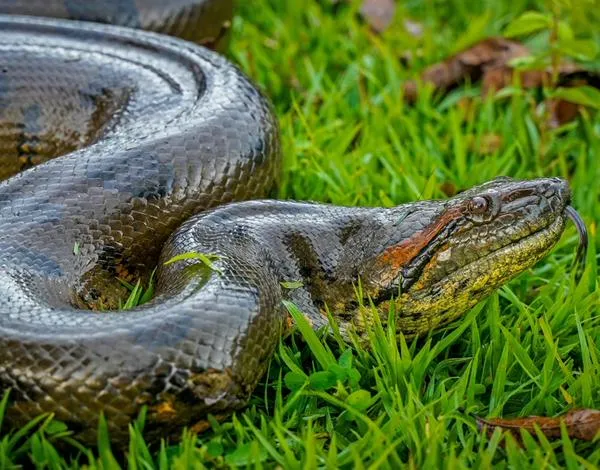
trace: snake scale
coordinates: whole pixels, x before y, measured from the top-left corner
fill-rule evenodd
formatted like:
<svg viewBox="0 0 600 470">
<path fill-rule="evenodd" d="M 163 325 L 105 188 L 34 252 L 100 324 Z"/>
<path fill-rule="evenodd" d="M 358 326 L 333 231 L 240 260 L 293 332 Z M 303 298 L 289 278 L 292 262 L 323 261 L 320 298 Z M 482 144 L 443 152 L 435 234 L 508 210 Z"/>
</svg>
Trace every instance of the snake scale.
<svg viewBox="0 0 600 470">
<path fill-rule="evenodd" d="M 567 217 L 575 218 L 567 182 L 554 178 L 520 181 L 502 177 L 443 201 L 421 201 L 390 208 L 358 208 L 265 199 L 276 188 L 280 166 L 279 127 L 267 100 L 238 69 L 216 53 L 181 39 L 134 29 L 143 28 L 217 46 L 224 44 L 233 6 L 226 0 L 113 0 L 106 2 L 0 0 L 0 67 L 0 205 L 0 390 L 12 389 L 7 416 L 14 423 L 22 423 L 44 412 L 52 412 L 83 440 L 93 442 L 100 412 L 106 415 L 113 440 L 127 440 L 129 423 L 144 405 L 148 407 L 146 438 L 155 439 L 199 423 L 207 414 L 224 415 L 243 406 L 262 375 L 284 329 L 287 316 L 281 300 L 294 301 L 316 328 L 327 324 L 326 306 L 344 330 L 363 331 L 374 313 L 357 302 L 355 287 L 360 280 L 366 305 L 371 300 L 384 310 L 395 304 L 398 329 L 411 338 L 451 322 L 492 291 L 541 259 L 561 237 Z M 114 309 L 123 287 L 117 278 L 148 280 L 157 265 L 155 296 L 150 302 L 127 312 Z M 176 256 L 192 252 L 210 255 L 213 267 L 193 258 L 165 265 Z M 36 15 L 114 23 L 125 27 L 22 15 Z"/>
</svg>

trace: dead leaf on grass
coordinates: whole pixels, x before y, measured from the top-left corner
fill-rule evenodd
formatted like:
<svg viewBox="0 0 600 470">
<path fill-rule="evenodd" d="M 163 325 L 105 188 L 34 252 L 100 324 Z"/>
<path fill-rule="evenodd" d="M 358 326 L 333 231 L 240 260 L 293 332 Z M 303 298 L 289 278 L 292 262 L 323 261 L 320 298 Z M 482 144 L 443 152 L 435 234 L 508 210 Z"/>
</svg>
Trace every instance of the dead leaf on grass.
<svg viewBox="0 0 600 470">
<path fill-rule="evenodd" d="M 441 62 L 428 67 L 421 74 L 421 81 L 432 84 L 435 89 L 446 92 L 467 81 L 473 82 L 482 79 L 482 95 L 500 90 L 513 84 L 517 73 L 519 82 L 524 89 L 539 88 L 552 82 L 552 72 L 550 68 L 542 70 L 517 70 L 511 64 L 511 60 L 531 55 L 529 49 L 519 42 L 500 37 L 493 37 L 481 41 L 469 48 Z M 588 85 L 600 88 L 600 74 L 586 70 L 572 62 L 565 61 L 559 65 L 558 76 L 559 85 L 565 87 Z M 548 126 L 558 127 L 576 118 L 582 106 L 563 99 L 545 102 L 548 112 Z M 416 81 L 409 81 L 404 84 L 403 93 L 408 102 L 414 102 L 418 95 L 418 85 Z"/>
<path fill-rule="evenodd" d="M 441 62 L 426 68 L 421 75 L 421 81 L 433 84 L 436 89 L 447 91 L 468 80 L 473 81 L 481 79 L 487 70 L 500 69 L 508 64 L 512 59 L 529 55 L 529 51 L 523 44 L 500 37 L 493 37 L 484 40 L 465 50 Z M 408 81 L 404 87 L 404 93 L 407 100 L 412 101 L 416 100 L 418 87 L 416 81 Z"/>
<path fill-rule="evenodd" d="M 486 426 L 488 435 L 492 434 L 497 427 L 511 434 L 519 441 L 521 440 L 520 430 L 526 430 L 535 436 L 535 427 L 537 426 L 545 436 L 551 438 L 561 438 L 561 423 L 564 423 L 567 433 L 571 439 L 577 439 L 581 440 L 592 441 L 600 431 L 600 410 L 588 409 L 580 409 L 571 411 L 561 416 L 555 417 L 549 417 L 533 416 L 521 418 L 492 418 L 488 419 L 476 417 L 478 427 L 481 431 Z"/>
</svg>

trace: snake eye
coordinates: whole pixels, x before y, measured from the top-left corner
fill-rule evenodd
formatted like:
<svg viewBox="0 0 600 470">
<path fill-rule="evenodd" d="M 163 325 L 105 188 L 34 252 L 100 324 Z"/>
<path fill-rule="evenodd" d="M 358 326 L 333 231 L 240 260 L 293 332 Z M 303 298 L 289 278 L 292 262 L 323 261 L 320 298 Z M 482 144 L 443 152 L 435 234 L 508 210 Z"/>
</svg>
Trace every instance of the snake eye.
<svg viewBox="0 0 600 470">
<path fill-rule="evenodd" d="M 492 220 L 499 212 L 501 204 L 498 195 L 491 193 L 481 196 L 476 196 L 469 200 L 466 205 L 466 216 L 475 223 L 483 223 Z"/>
<path fill-rule="evenodd" d="M 477 215 L 485 213 L 488 210 L 489 204 L 488 200 L 484 197 L 480 196 L 476 196 L 469 201 L 467 207 L 470 213 Z"/>
</svg>

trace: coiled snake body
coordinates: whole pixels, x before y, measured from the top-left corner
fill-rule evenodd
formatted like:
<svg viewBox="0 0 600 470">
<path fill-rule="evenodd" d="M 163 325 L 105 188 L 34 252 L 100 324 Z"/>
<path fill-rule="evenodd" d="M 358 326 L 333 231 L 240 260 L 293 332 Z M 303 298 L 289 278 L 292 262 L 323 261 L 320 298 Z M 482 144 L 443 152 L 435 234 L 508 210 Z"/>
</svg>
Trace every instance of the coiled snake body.
<svg viewBox="0 0 600 470">
<path fill-rule="evenodd" d="M 498 179 L 445 201 L 423 201 L 389 209 L 344 207 L 268 200 L 228 203 L 267 196 L 277 183 L 280 155 L 277 124 L 267 101 L 236 68 L 215 53 L 181 40 L 126 28 L 39 18 L 0 16 L 0 174 L 6 179 L 0 187 L 0 389 L 13 389 L 7 416 L 14 422 L 23 422 L 43 412 L 53 412 L 84 440 L 93 440 L 100 411 L 106 414 L 113 439 L 126 439 L 128 424 L 144 404 L 149 407 L 147 438 L 163 436 L 199 421 L 208 413 L 225 414 L 245 404 L 277 344 L 286 318 L 282 300 L 287 299 L 298 305 L 316 327 L 327 324 L 326 305 L 345 329 L 363 330 L 373 313 L 357 303 L 355 287 L 360 278 L 366 297 L 384 308 L 393 301 L 397 306 L 399 330 L 412 337 L 452 321 L 493 290 L 543 257 L 563 233 L 570 195 L 566 183 L 555 178 L 526 181 Z M 100 2 L 106 9 L 94 10 L 91 2 L 42 2 L 38 5 L 0 0 L 0 12 L 67 15 L 75 9 L 89 13 L 84 19 L 102 20 L 174 33 L 184 31 L 187 39 L 217 38 L 231 10 L 230 3 L 214 1 L 146 2 L 135 1 Z M 158 259 L 156 296 L 151 302 L 128 312 L 92 312 L 89 307 L 111 309 L 122 290 L 117 277 L 148 279 Z M 166 265 L 165 261 L 189 251 L 211 255 L 213 268 L 191 259 Z M 195 36 L 197 22 L 205 18 L 211 25 L 207 34 Z M 190 17 L 192 26 L 177 26 Z"/>
</svg>

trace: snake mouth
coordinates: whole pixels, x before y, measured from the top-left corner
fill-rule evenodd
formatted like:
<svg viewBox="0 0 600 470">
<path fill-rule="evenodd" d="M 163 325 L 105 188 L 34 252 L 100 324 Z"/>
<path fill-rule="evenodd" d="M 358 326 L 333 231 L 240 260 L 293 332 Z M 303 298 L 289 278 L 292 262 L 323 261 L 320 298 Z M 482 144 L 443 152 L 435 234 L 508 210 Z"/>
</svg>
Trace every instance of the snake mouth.
<svg viewBox="0 0 600 470">
<path fill-rule="evenodd" d="M 455 273 L 472 271 L 473 276 L 485 276 L 485 271 L 495 269 L 495 266 L 503 266 L 507 274 L 501 282 L 505 282 L 544 257 L 548 252 L 559 240 L 564 230 L 567 220 L 572 220 L 577 230 L 579 238 L 578 245 L 572 268 L 576 270 L 576 283 L 580 280 L 584 269 L 589 241 L 586 224 L 578 212 L 571 206 L 566 206 L 563 213 L 549 223 L 534 231 L 528 235 L 513 243 L 509 243 L 486 254 L 480 258 L 449 273 L 449 277 Z M 443 280 L 435 283 L 439 285 Z M 517 268 L 523 265 L 523 269 Z M 479 268 L 479 264 L 483 269 Z"/>
<path fill-rule="evenodd" d="M 565 214 L 558 216 L 548 224 L 523 237 L 516 241 L 503 245 L 468 263 L 450 271 L 442 278 L 432 277 L 426 267 L 421 280 L 414 285 L 414 295 L 437 295 L 444 290 L 445 284 L 451 284 L 458 281 L 461 289 L 469 290 L 469 284 L 475 287 L 475 297 L 480 298 L 533 265 L 545 256 L 560 238 L 564 230 L 567 217 L 566 211 Z"/>
<path fill-rule="evenodd" d="M 578 232 L 579 241 L 573 267 L 576 271 L 575 277 L 576 283 L 580 280 L 585 266 L 585 262 L 589 241 L 586 225 L 579 213 L 571 206 L 566 206 L 563 211 L 546 224 L 522 238 L 514 242 L 506 244 L 485 254 L 477 259 L 446 273 L 442 279 L 432 278 L 433 282 L 427 282 L 428 272 L 426 267 L 423 273 L 423 278 L 415 284 L 413 295 L 409 290 L 408 295 L 425 296 L 438 296 L 444 289 L 444 285 L 459 282 L 463 289 L 469 289 L 469 283 L 478 285 L 474 297 L 480 298 L 534 264 L 545 256 L 558 241 L 563 233 L 567 220 L 572 220 Z M 443 253 L 443 249 L 432 257 L 432 263 Z M 487 285 L 480 286 L 485 278 Z"/>
</svg>

